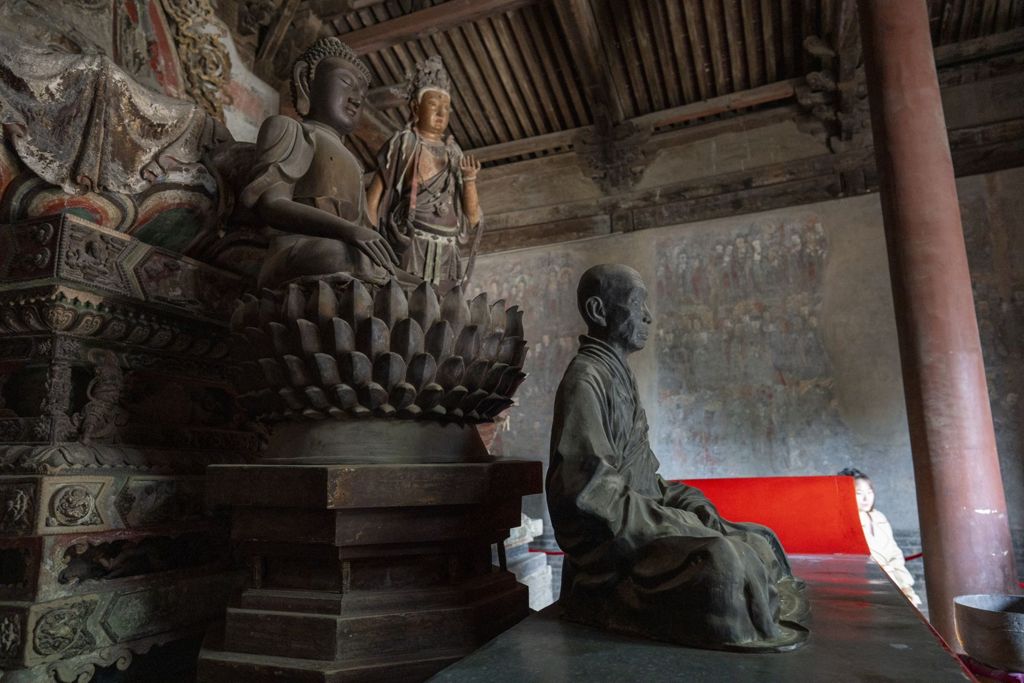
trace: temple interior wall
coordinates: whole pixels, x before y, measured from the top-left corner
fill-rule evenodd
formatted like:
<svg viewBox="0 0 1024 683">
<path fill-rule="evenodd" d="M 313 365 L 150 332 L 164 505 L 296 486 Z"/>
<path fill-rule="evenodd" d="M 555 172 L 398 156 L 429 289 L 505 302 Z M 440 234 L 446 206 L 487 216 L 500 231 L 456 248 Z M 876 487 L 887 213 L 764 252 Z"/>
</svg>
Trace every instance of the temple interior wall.
<svg viewBox="0 0 1024 683">
<path fill-rule="evenodd" d="M 872 475 L 880 507 L 900 532 L 917 528 L 915 494 L 880 204 L 875 194 L 783 209 L 483 256 L 478 261 L 474 287 L 524 305 L 531 349 L 526 369 L 531 375 L 521 389 L 504 442 L 509 454 L 546 460 L 554 391 L 583 331 L 574 301 L 575 281 L 588 266 L 607 261 L 625 262 L 641 272 L 648 284 L 656 328 L 647 348 L 632 359 L 651 424 L 651 440 L 668 478 L 830 474 L 852 464 Z M 1024 367 L 1024 229 L 1019 218 L 1024 212 L 1024 168 L 959 179 L 958 187 L 1012 529 L 1024 529 L 1024 444 L 1020 430 Z M 544 503 L 536 496 L 527 511 L 538 516 Z"/>
</svg>

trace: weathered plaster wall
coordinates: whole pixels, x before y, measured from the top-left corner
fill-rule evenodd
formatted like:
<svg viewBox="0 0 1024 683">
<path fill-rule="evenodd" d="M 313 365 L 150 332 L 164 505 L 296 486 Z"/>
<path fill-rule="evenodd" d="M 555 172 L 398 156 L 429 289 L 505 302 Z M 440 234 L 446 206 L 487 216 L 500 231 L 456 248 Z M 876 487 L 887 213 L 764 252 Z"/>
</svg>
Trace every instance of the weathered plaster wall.
<svg viewBox="0 0 1024 683">
<path fill-rule="evenodd" d="M 666 477 L 690 477 L 833 473 L 844 466 L 855 465 L 874 476 L 880 506 L 899 530 L 917 528 L 915 498 L 880 208 L 876 194 L 762 213 L 485 256 L 478 261 L 475 286 L 525 306 L 527 333 L 532 344 L 525 382 L 504 444 L 516 456 L 547 458 L 553 392 L 583 330 L 573 301 L 576 280 L 588 266 L 612 260 L 638 268 L 648 282 L 656 330 L 647 348 L 632 358 L 651 421 L 651 438 Z M 1024 374 L 1024 230 L 1022 226 L 1024 169 L 962 179 L 959 185 L 1012 525 L 1024 528 L 1024 448 L 1019 431 Z M 538 515 L 543 503 L 532 500 L 530 514 Z"/>
</svg>

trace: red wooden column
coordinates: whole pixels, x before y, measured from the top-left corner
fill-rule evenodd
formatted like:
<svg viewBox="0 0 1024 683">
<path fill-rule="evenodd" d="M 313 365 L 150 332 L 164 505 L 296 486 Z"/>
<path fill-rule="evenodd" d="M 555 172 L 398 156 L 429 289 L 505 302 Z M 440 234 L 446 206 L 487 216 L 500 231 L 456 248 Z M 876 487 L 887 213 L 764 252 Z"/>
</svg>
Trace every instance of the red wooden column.
<svg viewBox="0 0 1024 683">
<path fill-rule="evenodd" d="M 1016 587 L 1014 562 L 954 176 L 928 24 L 926 0 L 858 0 L 877 166 L 881 177 L 881 195 L 897 321 L 921 527 L 930 614 L 934 627 L 956 647 L 952 598 L 959 594 L 1005 592 Z"/>
</svg>

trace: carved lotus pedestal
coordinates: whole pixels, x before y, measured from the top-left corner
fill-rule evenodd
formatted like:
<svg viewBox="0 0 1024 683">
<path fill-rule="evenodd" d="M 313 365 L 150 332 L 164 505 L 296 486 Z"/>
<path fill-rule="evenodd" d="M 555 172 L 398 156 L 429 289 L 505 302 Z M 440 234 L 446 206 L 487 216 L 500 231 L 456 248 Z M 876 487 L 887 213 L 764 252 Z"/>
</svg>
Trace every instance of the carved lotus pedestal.
<svg viewBox="0 0 1024 683">
<path fill-rule="evenodd" d="M 266 459 L 276 464 L 210 466 L 208 473 L 208 503 L 232 508 L 232 543 L 248 558 L 250 583 L 227 610 L 223 632 L 211 633 L 200 657 L 199 678 L 208 683 L 283 681 L 413 681 L 425 679 L 528 615 L 528 592 L 508 570 L 491 565 L 491 546 L 501 547 L 510 529 L 520 524 L 521 497 L 542 491 L 540 462 L 489 458 L 474 427 L 369 418 L 294 424 L 274 433 Z"/>
<path fill-rule="evenodd" d="M 242 581 L 228 566 L 226 522 L 204 516 L 203 477 L 208 463 L 238 461 L 259 443 L 235 408 L 228 368 L 228 308 L 244 284 L 226 273 L 66 214 L 0 226 L 0 669 L 4 682 L 88 681 L 97 666 L 128 667 L 133 655 L 172 641 L 201 637 L 208 623 L 221 615 L 229 595 Z"/>
</svg>

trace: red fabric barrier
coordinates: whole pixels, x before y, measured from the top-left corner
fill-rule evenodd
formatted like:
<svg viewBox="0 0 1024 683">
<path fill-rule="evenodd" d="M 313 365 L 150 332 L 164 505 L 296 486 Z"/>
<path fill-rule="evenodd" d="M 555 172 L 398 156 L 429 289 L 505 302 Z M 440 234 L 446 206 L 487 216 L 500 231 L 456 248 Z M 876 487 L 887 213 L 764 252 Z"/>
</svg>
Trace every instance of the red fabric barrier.
<svg viewBox="0 0 1024 683">
<path fill-rule="evenodd" d="M 701 490 L 715 505 L 723 517 L 732 521 L 760 523 L 772 528 L 777 534 L 787 553 L 808 554 L 869 554 L 859 519 L 852 478 L 843 476 L 810 476 L 806 477 L 778 477 L 699 479 L 681 481 Z"/>
</svg>

